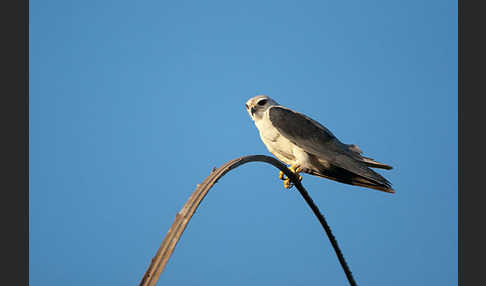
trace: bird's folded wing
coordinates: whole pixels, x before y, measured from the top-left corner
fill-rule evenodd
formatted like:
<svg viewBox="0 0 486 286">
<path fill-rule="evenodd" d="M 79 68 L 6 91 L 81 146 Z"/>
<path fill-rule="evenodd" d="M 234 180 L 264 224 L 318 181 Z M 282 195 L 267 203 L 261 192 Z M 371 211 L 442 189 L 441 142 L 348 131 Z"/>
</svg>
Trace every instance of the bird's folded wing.
<svg viewBox="0 0 486 286">
<path fill-rule="evenodd" d="M 391 185 L 385 178 L 367 167 L 365 163 L 361 161 L 361 157 L 359 153 L 351 151 L 348 146 L 342 143 L 326 128 L 317 122 L 302 114 L 281 106 L 274 106 L 269 109 L 269 118 L 272 124 L 282 135 L 305 151 L 316 156 L 321 159 L 326 161 L 333 165 L 347 170 L 370 180 L 386 185 Z"/>
</svg>

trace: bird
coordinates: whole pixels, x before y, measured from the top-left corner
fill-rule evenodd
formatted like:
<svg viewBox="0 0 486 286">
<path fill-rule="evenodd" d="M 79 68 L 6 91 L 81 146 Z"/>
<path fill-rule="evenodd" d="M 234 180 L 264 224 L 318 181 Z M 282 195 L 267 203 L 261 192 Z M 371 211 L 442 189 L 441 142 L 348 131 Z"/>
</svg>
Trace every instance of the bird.
<svg viewBox="0 0 486 286">
<path fill-rule="evenodd" d="M 363 156 L 362 149 L 355 144 L 344 144 L 328 129 L 318 122 L 303 114 L 278 104 L 275 100 L 265 95 L 258 95 L 249 99 L 245 104 L 246 109 L 258 130 L 261 139 L 268 150 L 280 160 L 284 162 L 301 182 L 302 178 L 300 173 L 304 173 L 333 180 L 342 183 L 382 191 L 388 193 L 395 193 L 390 182 L 371 168 L 390 170 L 392 166 L 378 162 L 371 158 Z M 289 190 L 293 185 L 281 170 L 278 177 L 284 181 L 284 187 Z"/>
</svg>

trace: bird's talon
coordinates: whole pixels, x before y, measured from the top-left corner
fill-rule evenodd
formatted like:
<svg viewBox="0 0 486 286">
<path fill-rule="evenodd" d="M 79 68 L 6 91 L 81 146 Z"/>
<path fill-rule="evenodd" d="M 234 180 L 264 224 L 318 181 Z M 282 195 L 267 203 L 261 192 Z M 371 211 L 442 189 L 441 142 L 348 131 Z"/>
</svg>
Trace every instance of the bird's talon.
<svg viewBox="0 0 486 286">
<path fill-rule="evenodd" d="M 284 188 L 288 189 L 292 188 L 293 184 L 291 182 L 289 178 L 288 178 L 284 180 Z"/>
<path fill-rule="evenodd" d="M 291 181 L 289 177 L 287 177 L 283 171 L 280 171 L 279 174 L 279 179 L 284 181 L 284 188 L 289 189 L 293 187 L 294 185 Z M 295 175 L 299 181 L 299 183 L 302 179 L 302 176 L 299 175 L 299 172 L 303 171 L 302 170 L 301 168 L 295 165 L 292 165 L 288 167 Z"/>
</svg>

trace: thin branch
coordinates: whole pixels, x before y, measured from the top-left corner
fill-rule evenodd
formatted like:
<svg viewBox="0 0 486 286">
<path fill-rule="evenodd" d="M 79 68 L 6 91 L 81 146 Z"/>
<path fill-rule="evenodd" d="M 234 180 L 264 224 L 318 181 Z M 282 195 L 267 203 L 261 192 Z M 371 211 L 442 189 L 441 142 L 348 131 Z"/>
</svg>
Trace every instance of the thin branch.
<svg viewBox="0 0 486 286">
<path fill-rule="evenodd" d="M 251 155 L 234 159 L 226 163 L 218 169 L 214 169 L 208 177 L 200 184 L 197 187 L 181 210 L 177 215 L 173 223 L 156 254 L 152 259 L 150 264 L 139 285 L 142 286 L 154 286 L 157 282 L 184 230 L 201 202 L 208 192 L 217 181 L 229 171 L 249 162 L 263 162 L 268 163 L 281 170 L 291 181 L 301 194 L 316 216 L 323 227 L 335 251 L 341 265 L 345 273 L 350 285 L 355 286 L 356 283 L 334 236 L 324 217 L 296 176 L 284 164 L 272 157 L 261 155 Z"/>
</svg>

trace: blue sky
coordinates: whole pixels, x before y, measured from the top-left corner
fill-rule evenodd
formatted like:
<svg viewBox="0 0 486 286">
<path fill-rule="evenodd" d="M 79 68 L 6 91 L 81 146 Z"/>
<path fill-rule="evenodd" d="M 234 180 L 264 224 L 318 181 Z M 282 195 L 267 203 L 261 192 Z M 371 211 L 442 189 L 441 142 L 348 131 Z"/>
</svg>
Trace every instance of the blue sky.
<svg viewBox="0 0 486 286">
<path fill-rule="evenodd" d="M 457 285 L 457 1 L 80 1 L 30 1 L 30 285 L 137 285 L 180 208 L 211 169 L 241 155 L 268 154 L 243 106 L 247 99 L 263 92 L 282 104 L 304 113 L 325 125 L 342 141 L 359 145 L 366 155 L 394 166 L 393 170 L 380 172 L 394 184 L 394 195 L 304 175 L 303 183 L 329 222 L 358 285 Z M 276 169 L 261 163 L 251 163 L 229 173 L 209 192 L 185 232 L 159 281 L 161 285 L 304 285 L 308 284 L 347 285 L 346 278 L 320 225 L 296 190 L 284 191 Z"/>
</svg>

